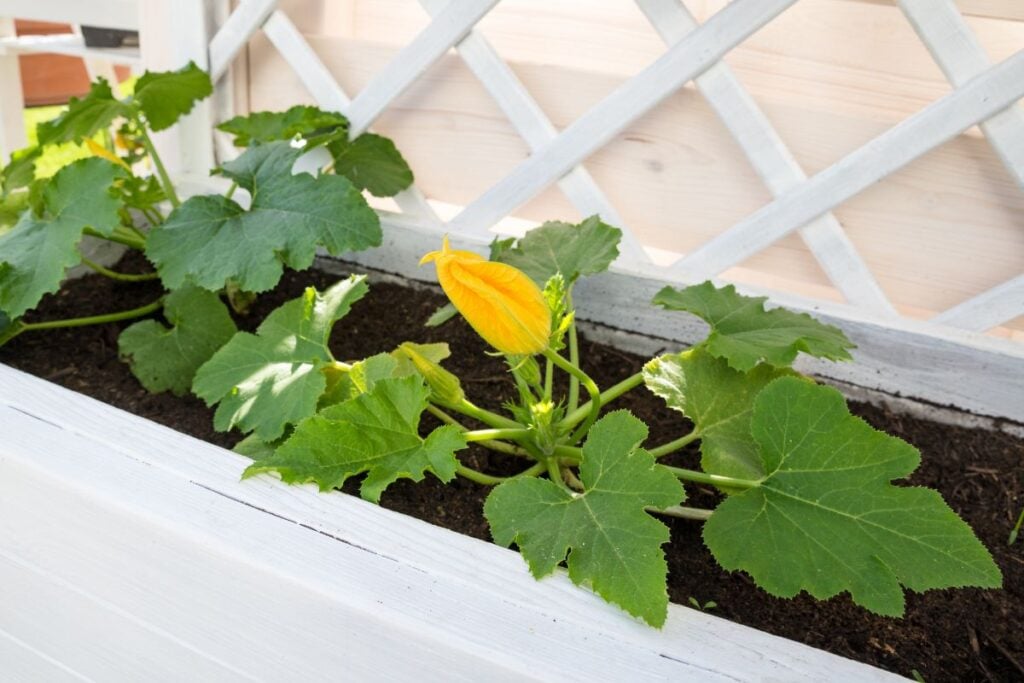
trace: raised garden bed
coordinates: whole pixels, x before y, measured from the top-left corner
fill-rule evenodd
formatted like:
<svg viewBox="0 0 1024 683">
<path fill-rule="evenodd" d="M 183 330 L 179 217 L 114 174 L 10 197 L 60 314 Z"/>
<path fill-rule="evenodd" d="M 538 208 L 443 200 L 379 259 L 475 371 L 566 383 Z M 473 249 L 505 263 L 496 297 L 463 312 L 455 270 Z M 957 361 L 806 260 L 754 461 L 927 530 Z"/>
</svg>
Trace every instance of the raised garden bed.
<svg viewBox="0 0 1024 683">
<path fill-rule="evenodd" d="M 1004 575 L 1003 591 L 961 590 L 908 595 L 907 615 L 902 621 L 873 616 L 841 597 L 821 604 L 803 596 L 791 601 L 770 598 L 742 575 L 723 572 L 703 546 L 698 522 L 670 519 L 674 543 L 666 547 L 670 570 L 669 592 L 675 603 L 717 603 L 710 613 L 904 675 L 917 671 L 928 680 L 1010 680 L 1023 675 L 1024 566 L 1019 545 L 1007 547 L 1007 536 L 1020 507 L 1024 473 L 1024 442 L 1006 434 L 940 425 L 893 414 L 868 405 L 855 405 L 853 411 L 877 427 L 908 440 L 922 450 L 923 463 L 910 482 L 934 487 L 971 526 L 993 554 Z M 431 565 L 433 572 L 460 553 L 503 558 L 493 584 L 472 587 L 472 595 L 494 590 L 489 607 L 508 609 L 500 594 L 504 572 L 517 577 L 512 602 L 529 613 L 552 592 L 581 606 L 568 617 L 576 629 L 597 613 L 601 621 L 578 633 L 612 630 L 652 657 L 637 672 L 698 676 L 698 667 L 708 663 L 716 673 L 742 677 L 820 677 L 847 680 L 882 674 L 826 657 L 822 660 L 744 629 L 731 646 L 724 642 L 681 656 L 703 636 L 693 630 L 695 623 L 733 633 L 713 617 L 674 607 L 665 632 L 641 631 L 628 617 L 584 594 L 568 599 L 569 584 L 561 578 L 534 585 L 536 593 L 520 594 L 521 580 L 531 582 L 520 559 L 496 548 L 461 540 L 455 550 Z M 115 442 L 121 451 L 176 476 L 177 485 L 197 466 L 216 473 L 214 489 L 222 496 L 280 500 L 293 512 L 268 511 L 322 530 L 334 523 L 344 543 L 371 543 L 349 528 L 344 514 L 373 517 L 363 503 L 314 497 L 309 490 L 287 490 L 268 478 L 224 487 L 244 466 L 239 456 L 215 457 L 215 450 L 164 434 L 168 442 L 149 447 L 136 440 L 148 431 L 136 421 L 118 417 L 116 426 L 83 424 L 83 418 L 107 418 L 105 408 L 47 405 L 47 399 L 66 400 L 59 390 L 39 387 L 5 370 L 6 386 L 0 388 L 5 403 L 82 434 L 84 461 L 101 466 L 103 445 Z M 212 431 L 211 412 L 197 399 L 148 394 L 116 357 L 118 325 L 19 337 L 0 350 L 0 361 L 216 444 L 230 447 L 236 437 Z M 514 390 L 498 359 L 481 362 L 483 343 L 459 321 L 437 333 L 420 324 L 445 300 L 436 292 L 378 281 L 337 333 L 331 347 L 337 358 L 359 358 L 391 348 L 408 339 L 450 342 L 454 354 L 450 362 L 485 407 L 497 407 Z M 403 480 L 386 491 L 382 505 L 480 539 L 490 537 L 481 509 L 486 490 L 465 480 L 446 488 L 430 478 L 418 485 Z M 155 284 L 120 285 L 89 276 L 42 305 L 39 316 L 57 318 L 108 310 L 113 299 L 126 309 L 153 299 Z M 645 359 L 614 348 L 586 343 L 586 369 L 598 382 L 610 383 L 636 371 Z M 252 316 L 238 321 L 246 328 L 311 283 L 321 288 L 338 278 L 325 272 L 288 273 L 275 292 L 261 297 Z M 668 426 L 679 421 L 661 400 L 642 390 L 616 404 L 648 419 L 654 439 L 669 437 Z M 510 464 L 491 453 L 475 449 L 466 462 L 499 474 Z M 25 433 L 11 451 L 16 459 L 31 451 L 32 438 L 53 438 Z M 434 531 L 401 521 L 399 535 L 410 532 L 429 541 Z M 316 572 L 345 572 L 330 565 L 334 550 L 317 559 Z M 378 588 L 396 609 L 401 600 L 387 579 Z M 32 420 L 7 411 L 10 431 L 33 424 Z M 707 504 L 718 494 L 695 487 L 690 501 Z M 501 662 L 505 672 L 529 673 L 526 662 Z M 484 608 L 468 597 L 450 616 Z M 528 619 L 510 627 L 523 642 L 536 643 L 517 628 L 536 624 Z M 429 598 L 409 592 L 409 604 L 423 608 Z M 682 452 L 676 463 L 694 463 L 695 452 Z M 398 544 L 407 550 L 420 542 L 406 538 Z M 564 618 L 553 610 L 543 618 L 557 622 Z M 316 523 L 301 521 L 315 508 Z M 633 662 L 627 647 L 619 664 Z M 101 471 L 87 477 L 98 487 Z M 146 509 L 144 495 L 132 503 Z M 583 675 L 574 656 L 572 672 Z M 136 494 L 125 492 L 114 497 L 126 500 Z M 397 672 L 409 661 L 394 661 Z M 608 676 L 613 667 L 594 670 Z M 341 637 L 323 630 L 325 639 Z"/>
</svg>

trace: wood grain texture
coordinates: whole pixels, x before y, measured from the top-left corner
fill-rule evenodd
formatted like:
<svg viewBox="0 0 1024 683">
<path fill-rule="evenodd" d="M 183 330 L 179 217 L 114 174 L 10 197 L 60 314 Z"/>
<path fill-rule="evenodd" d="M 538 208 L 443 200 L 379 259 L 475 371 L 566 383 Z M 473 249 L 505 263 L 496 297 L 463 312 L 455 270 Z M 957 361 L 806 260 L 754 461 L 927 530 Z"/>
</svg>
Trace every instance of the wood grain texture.
<svg viewBox="0 0 1024 683">
<path fill-rule="evenodd" d="M 8 437 L 0 445 L 0 586 L 5 602 L 0 628 L 40 654 L 84 675 L 103 678 L 147 665 L 150 680 L 334 679 L 342 672 L 353 679 L 480 680 L 897 680 L 891 674 L 675 605 L 664 631 L 652 630 L 569 583 L 563 574 L 536 583 L 515 553 L 396 514 L 343 494 L 317 494 L 312 487 L 289 487 L 268 476 L 237 482 L 246 459 L 0 365 L 0 428 Z M 62 599 L 28 604 L 13 589 L 28 588 Z M 107 628 L 128 641 L 108 638 Z"/>
</svg>

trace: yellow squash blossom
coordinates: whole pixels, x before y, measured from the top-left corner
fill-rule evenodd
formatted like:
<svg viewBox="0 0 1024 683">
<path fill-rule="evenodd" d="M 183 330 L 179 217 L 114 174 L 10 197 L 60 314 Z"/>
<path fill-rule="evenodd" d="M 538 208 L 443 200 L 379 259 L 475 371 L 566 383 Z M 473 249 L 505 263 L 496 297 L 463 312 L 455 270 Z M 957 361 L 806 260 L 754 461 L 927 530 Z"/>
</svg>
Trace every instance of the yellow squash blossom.
<svg viewBox="0 0 1024 683">
<path fill-rule="evenodd" d="M 107 149 L 93 140 L 88 138 L 84 141 L 91 152 L 94 155 L 121 166 L 127 170 L 131 171 L 130 167 L 119 157 L 112 153 Z"/>
<path fill-rule="evenodd" d="M 435 262 L 439 281 L 446 294 L 462 315 L 483 339 L 503 353 L 524 355 L 539 353 L 548 348 L 551 323 L 550 312 L 541 291 L 529 277 L 517 269 L 508 265 L 489 261 L 472 252 L 451 249 L 446 235 L 441 250 L 427 253 L 419 264 Z"/>
</svg>

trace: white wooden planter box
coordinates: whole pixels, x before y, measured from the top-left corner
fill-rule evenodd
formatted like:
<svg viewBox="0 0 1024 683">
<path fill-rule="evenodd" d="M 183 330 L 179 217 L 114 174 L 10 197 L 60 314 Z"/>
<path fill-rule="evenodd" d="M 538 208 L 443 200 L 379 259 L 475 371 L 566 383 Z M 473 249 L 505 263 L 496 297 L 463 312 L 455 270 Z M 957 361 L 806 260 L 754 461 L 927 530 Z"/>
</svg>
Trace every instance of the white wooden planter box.
<svg viewBox="0 0 1024 683">
<path fill-rule="evenodd" d="M 0 667 L 4 681 L 123 680 L 581 680 L 878 681 L 898 678 L 883 671 L 674 604 L 664 630 L 653 630 L 570 583 L 564 573 L 537 583 L 516 553 L 375 506 L 345 494 L 318 494 L 313 487 L 290 487 L 269 476 L 239 482 L 246 459 L 0 364 Z"/>
</svg>

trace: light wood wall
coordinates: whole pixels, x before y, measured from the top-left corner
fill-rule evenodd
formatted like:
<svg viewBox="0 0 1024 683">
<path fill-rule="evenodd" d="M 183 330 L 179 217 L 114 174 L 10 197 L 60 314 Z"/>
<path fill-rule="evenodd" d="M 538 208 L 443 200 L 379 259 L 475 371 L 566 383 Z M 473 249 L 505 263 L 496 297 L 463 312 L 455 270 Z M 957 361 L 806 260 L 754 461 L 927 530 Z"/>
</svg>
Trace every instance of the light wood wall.
<svg viewBox="0 0 1024 683">
<path fill-rule="evenodd" d="M 808 173 L 814 174 L 952 89 L 896 5 L 884 0 L 802 0 L 726 58 Z M 976 127 L 839 207 L 835 213 L 890 298 L 902 313 L 924 319 L 1024 272 L 1024 192 L 1013 181 Z M 686 253 L 770 201 L 770 195 L 720 121 L 696 91 L 689 87 L 640 119 L 585 164 L 642 243 L 668 252 Z M 558 128 L 563 128 L 666 49 L 635 5 L 627 0 L 552 3 L 544 0 L 505 0 L 478 25 Z M 418 185 L 431 199 L 462 206 L 480 195 L 529 154 L 526 146 L 458 57 L 452 53 L 432 68 L 379 119 L 375 130 L 393 137 L 415 170 Z M 292 0 L 281 4 L 343 87 L 354 94 L 429 22 L 416 0 Z M 842 301 L 799 238 L 793 234 L 725 274 L 730 279 Z M 288 66 L 260 35 L 248 47 L 248 106 L 253 110 L 276 109 L 311 100 Z M 1024 48 L 1024 2 L 1020 0 L 962 0 L 961 8 L 994 63 Z M 517 211 L 515 216 L 535 221 L 578 216 L 559 190 L 551 188 Z M 702 21 L 726 4 L 724 0 L 691 1 L 686 4 Z M 1024 339 L 1024 317 L 995 332 Z"/>
</svg>

